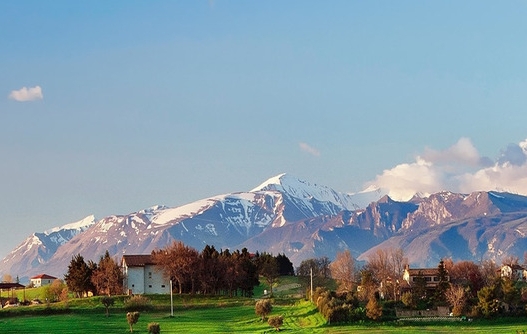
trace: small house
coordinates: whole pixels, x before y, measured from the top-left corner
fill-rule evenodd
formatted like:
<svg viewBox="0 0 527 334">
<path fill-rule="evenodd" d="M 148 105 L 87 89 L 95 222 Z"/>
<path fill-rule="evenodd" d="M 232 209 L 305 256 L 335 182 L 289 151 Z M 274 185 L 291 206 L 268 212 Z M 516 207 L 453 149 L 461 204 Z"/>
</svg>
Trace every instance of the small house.
<svg viewBox="0 0 527 334">
<path fill-rule="evenodd" d="M 123 255 L 121 264 L 124 276 L 124 285 L 125 291 L 129 294 L 164 294 L 170 292 L 170 284 L 168 280 L 164 278 L 162 268 L 154 263 L 151 255 Z"/>
<path fill-rule="evenodd" d="M 31 285 L 35 287 L 39 287 L 52 284 L 57 278 L 46 274 L 41 274 L 30 278 Z"/>
</svg>

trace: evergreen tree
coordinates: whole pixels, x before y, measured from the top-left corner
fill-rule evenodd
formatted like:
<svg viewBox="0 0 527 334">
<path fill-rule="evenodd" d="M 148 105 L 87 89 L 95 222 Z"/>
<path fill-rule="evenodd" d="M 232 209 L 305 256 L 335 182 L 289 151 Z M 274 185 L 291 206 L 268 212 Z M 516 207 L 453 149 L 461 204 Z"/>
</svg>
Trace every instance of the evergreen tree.
<svg viewBox="0 0 527 334">
<path fill-rule="evenodd" d="M 97 265 L 91 261 L 88 263 L 85 262 L 83 257 L 79 253 L 73 257 L 68 267 L 67 274 L 63 277 L 65 277 L 65 281 L 69 290 L 76 294 L 77 297 L 81 297 L 89 291 L 95 291 L 94 287 L 91 281 L 91 277 L 93 272 Z"/>
<path fill-rule="evenodd" d="M 445 268 L 443 259 L 439 262 L 438 269 L 438 279 L 439 281 L 436 287 L 436 289 L 434 294 L 434 298 L 436 302 L 436 303 L 443 304 L 447 301 L 445 295 L 450 286 L 450 283 L 448 279 L 448 273 Z"/>
</svg>

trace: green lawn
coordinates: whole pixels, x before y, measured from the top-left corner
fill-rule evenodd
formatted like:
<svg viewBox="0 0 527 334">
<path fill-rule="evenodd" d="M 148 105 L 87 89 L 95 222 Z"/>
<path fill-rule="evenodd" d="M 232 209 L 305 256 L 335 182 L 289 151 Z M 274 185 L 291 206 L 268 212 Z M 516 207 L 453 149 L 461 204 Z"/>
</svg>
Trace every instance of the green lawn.
<svg viewBox="0 0 527 334">
<path fill-rule="evenodd" d="M 378 333 L 461 333 L 465 334 L 478 333 L 517 333 L 517 330 L 527 330 L 527 319 L 476 320 L 470 323 L 445 323 L 404 325 L 395 323 L 336 326 L 329 326 L 311 304 L 305 300 L 281 305 L 274 303 L 272 315 L 284 315 L 283 333 L 325 333 L 330 334 L 361 333 L 373 334 Z M 255 314 L 253 305 L 244 300 L 235 299 L 233 303 L 226 305 L 220 303 L 215 306 L 206 306 L 199 302 L 192 301 L 185 307 L 178 304 L 174 316 L 170 318 L 170 310 L 142 312 L 138 322 L 134 327 L 134 333 L 147 333 L 147 325 L 151 322 L 159 322 L 161 329 L 161 333 L 203 333 L 207 334 L 218 333 L 270 333 L 274 332 L 266 323 L 262 323 Z M 0 317 L 0 333 L 30 333 L 34 334 L 65 333 L 71 334 L 82 333 L 125 333 L 129 332 L 124 309 L 112 309 L 109 318 L 104 316 L 104 308 L 89 309 L 83 312 L 81 308 L 72 309 L 70 314 L 56 315 L 23 315 L 4 317 Z M 201 298 L 202 303 L 207 298 Z"/>
<path fill-rule="evenodd" d="M 147 296 L 151 299 L 151 310 L 142 312 L 138 322 L 134 327 L 134 333 L 147 333 L 147 325 L 151 322 L 160 323 L 161 333 L 275 333 L 272 328 L 261 321 L 254 311 L 255 300 L 250 298 L 218 296 L 188 295 L 174 295 L 174 317 L 170 317 L 170 297 L 166 295 Z M 514 334 L 523 330 L 527 331 L 527 317 L 491 320 L 476 320 L 472 322 L 426 323 L 417 323 L 407 324 L 392 322 L 381 324 L 370 323 L 349 325 L 329 326 L 312 304 L 296 296 L 303 294 L 303 289 L 297 287 L 295 277 L 284 277 L 275 287 L 277 292 L 273 301 L 273 310 L 271 315 L 284 315 L 283 333 L 314 333 L 329 334 L 362 333 L 373 334 L 380 333 L 423 334 L 430 333 L 483 334 L 507 333 Z M 66 333 L 70 334 L 101 333 L 129 333 L 123 301 L 129 297 L 121 296 L 115 298 L 115 304 L 110 310 L 110 317 L 105 317 L 105 310 L 100 301 L 100 297 L 96 297 L 70 300 L 67 305 L 61 303 L 45 305 L 22 307 L 0 310 L 0 333 L 27 334 L 55 334 Z M 261 298 L 266 285 L 261 285 L 255 292 L 255 298 Z M 41 290 L 32 290 L 25 293 L 42 294 Z"/>
</svg>

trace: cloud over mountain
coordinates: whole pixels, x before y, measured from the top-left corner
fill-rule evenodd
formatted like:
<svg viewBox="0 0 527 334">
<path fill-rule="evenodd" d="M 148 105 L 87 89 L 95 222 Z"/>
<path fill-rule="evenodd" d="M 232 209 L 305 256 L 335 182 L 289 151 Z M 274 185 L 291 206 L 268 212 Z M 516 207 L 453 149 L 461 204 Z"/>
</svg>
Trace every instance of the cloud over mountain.
<svg viewBox="0 0 527 334">
<path fill-rule="evenodd" d="M 476 191 L 487 191 L 496 190 L 516 193 L 527 194 L 527 140 L 517 144 L 509 144 L 494 161 L 488 157 L 481 156 L 479 152 L 468 138 L 461 138 L 452 146 L 442 151 L 426 148 L 422 154 L 415 157 L 415 162 L 400 164 L 390 169 L 385 170 L 367 185 L 385 189 L 392 198 L 400 200 L 407 200 L 417 193 L 426 195 L 445 190 L 456 192 L 468 193 Z"/>
</svg>

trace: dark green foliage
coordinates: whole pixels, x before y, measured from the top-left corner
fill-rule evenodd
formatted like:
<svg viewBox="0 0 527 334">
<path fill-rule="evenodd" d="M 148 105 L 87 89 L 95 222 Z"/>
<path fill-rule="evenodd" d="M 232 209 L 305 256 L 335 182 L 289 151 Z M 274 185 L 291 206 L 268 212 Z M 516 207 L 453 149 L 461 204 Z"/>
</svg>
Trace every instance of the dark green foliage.
<svg viewBox="0 0 527 334">
<path fill-rule="evenodd" d="M 446 299 L 445 295 L 447 291 L 450 286 L 450 282 L 448 280 L 448 273 L 445 268 L 443 260 L 442 259 L 439 263 L 438 268 L 438 277 L 439 281 L 437 286 L 435 290 L 434 297 L 436 303 L 440 305 L 446 304 Z"/>
<path fill-rule="evenodd" d="M 294 268 L 292 263 L 289 259 L 285 254 L 279 254 L 275 257 L 277 262 L 279 275 L 283 276 L 290 275 L 294 275 Z"/>
<path fill-rule="evenodd" d="M 69 264 L 67 274 L 63 277 L 65 277 L 65 281 L 69 290 L 74 293 L 78 297 L 82 297 L 90 291 L 95 291 L 95 288 L 91 280 L 92 273 L 97 267 L 97 265 L 91 261 L 88 263 L 85 262 L 83 257 L 79 254 L 74 256 Z"/>
<path fill-rule="evenodd" d="M 482 315 L 487 318 L 491 317 L 497 314 L 499 310 L 499 301 L 497 298 L 495 288 L 487 286 L 481 289 L 478 293 L 478 308 Z"/>
<path fill-rule="evenodd" d="M 147 327 L 148 333 L 151 334 L 160 334 L 160 327 L 159 323 L 149 323 Z"/>
</svg>

